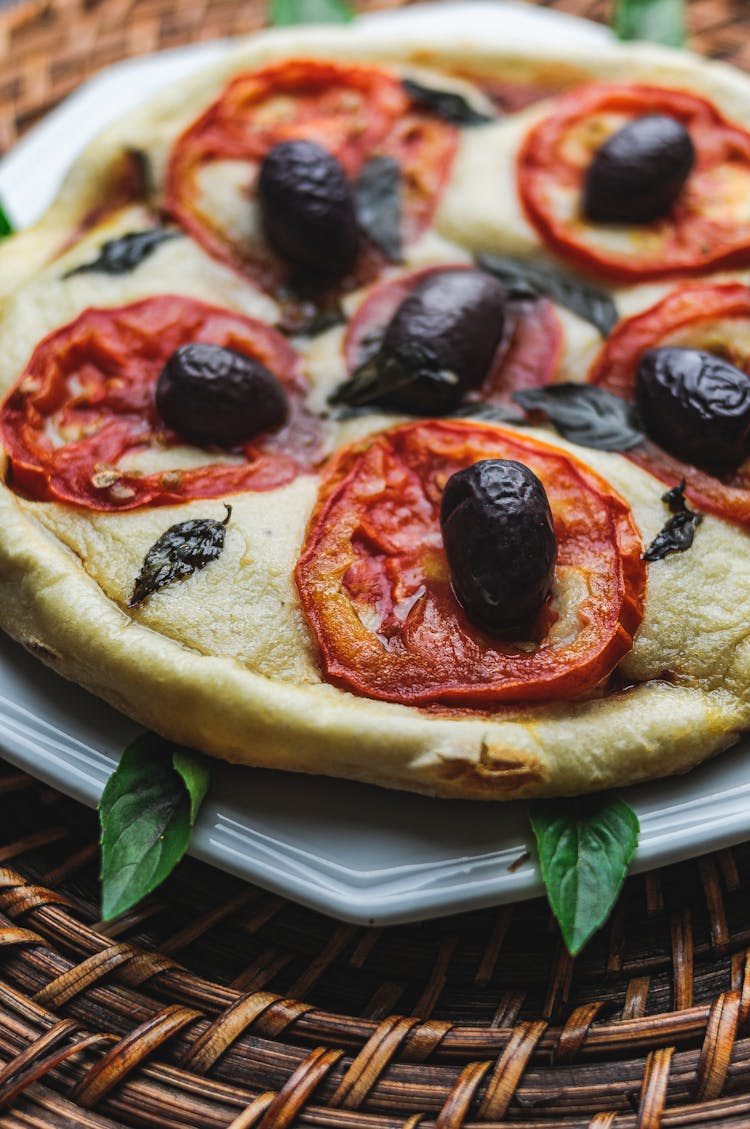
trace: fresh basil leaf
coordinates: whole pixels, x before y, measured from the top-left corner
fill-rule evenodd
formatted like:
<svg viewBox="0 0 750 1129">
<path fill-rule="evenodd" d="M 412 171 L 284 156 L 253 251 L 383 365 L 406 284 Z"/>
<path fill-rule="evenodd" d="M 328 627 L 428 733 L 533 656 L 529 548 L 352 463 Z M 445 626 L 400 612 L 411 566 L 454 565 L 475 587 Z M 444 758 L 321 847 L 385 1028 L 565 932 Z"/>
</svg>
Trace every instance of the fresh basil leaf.
<svg viewBox="0 0 750 1129">
<path fill-rule="evenodd" d="M 508 423 L 518 426 L 528 425 L 528 420 L 514 412 L 506 406 L 485 401 L 468 402 L 450 413 L 452 418 L 465 418 L 489 422 Z"/>
<path fill-rule="evenodd" d="M 616 0 L 614 11 L 613 24 L 616 35 L 622 40 L 645 40 L 671 46 L 682 46 L 685 40 L 685 7 L 684 0 Z"/>
<path fill-rule="evenodd" d="M 420 106 L 430 111 L 447 122 L 459 126 L 472 126 L 484 124 L 496 120 L 496 117 L 478 111 L 461 95 L 455 92 L 445 91 L 429 86 L 424 85 L 412 79 L 406 78 L 402 80 L 402 87 L 410 98 Z"/>
<path fill-rule="evenodd" d="M 490 254 L 480 254 L 476 260 L 480 268 L 494 275 L 503 283 L 511 297 L 523 298 L 545 296 L 567 308 L 596 327 L 604 338 L 608 335 L 618 320 L 618 312 L 613 300 L 606 292 L 591 284 L 571 277 L 552 268 L 509 257 Z"/>
<path fill-rule="evenodd" d="M 684 478 L 681 484 L 672 488 L 662 495 L 662 501 L 666 504 L 672 515 L 666 522 L 659 533 L 643 554 L 643 559 L 649 562 L 660 560 L 672 552 L 683 552 L 692 546 L 697 526 L 702 523 L 703 515 L 690 510 L 685 501 L 684 495 L 686 484 Z"/>
<path fill-rule="evenodd" d="M 153 593 L 176 581 L 182 580 L 201 570 L 219 557 L 224 548 L 226 527 L 233 509 L 228 505 L 224 505 L 227 512 L 223 523 L 210 519 L 196 519 L 174 525 L 165 531 L 149 550 L 136 580 L 128 606 L 135 607 Z"/>
<path fill-rule="evenodd" d="M 543 414 L 563 437 L 580 445 L 602 450 L 622 451 L 631 449 L 643 440 L 636 411 L 631 403 L 596 385 L 569 383 L 562 383 L 518 390 L 511 397 L 528 412 Z"/>
<path fill-rule="evenodd" d="M 371 405 L 412 414 L 421 414 L 423 406 L 429 407 L 430 414 L 441 415 L 452 408 L 459 393 L 457 374 L 441 368 L 433 352 L 411 340 L 392 347 L 383 346 L 355 370 L 352 375 L 329 396 L 328 404 L 359 408 Z"/>
<path fill-rule="evenodd" d="M 4 238 L 9 235 L 14 233 L 14 227 L 2 204 L 0 202 L 0 239 Z"/>
<path fill-rule="evenodd" d="M 268 22 L 275 26 L 288 26 L 302 24 L 337 23 L 349 22 L 354 16 L 353 10 L 342 0 L 270 0 L 268 11 Z"/>
<path fill-rule="evenodd" d="M 145 231 L 128 233 L 115 239 L 107 241 L 103 244 L 96 259 L 78 266 L 66 272 L 62 277 L 66 279 L 84 273 L 104 273 L 112 275 L 120 275 L 130 272 L 153 253 L 155 249 L 163 243 L 179 237 L 179 232 L 160 228 L 154 228 Z"/>
<path fill-rule="evenodd" d="M 574 957 L 607 919 L 616 901 L 637 846 L 640 827 L 637 816 L 627 803 L 617 798 L 601 796 L 588 799 L 571 799 L 533 804 L 530 815 L 542 876 L 551 908 L 559 924 L 568 952 Z"/>
<path fill-rule="evenodd" d="M 385 255 L 392 263 L 402 263 L 402 247 L 401 224 L 402 213 L 401 190 L 402 177 L 399 163 L 392 157 L 380 156 L 371 159 L 364 165 L 354 185 L 354 197 L 358 225 L 365 234 Z"/>
<path fill-rule="evenodd" d="M 99 806 L 101 847 L 102 917 L 109 920 L 133 906 L 162 883 L 181 859 L 188 845 L 193 824 L 208 786 L 208 768 L 201 754 L 173 745 L 151 732 L 138 737 L 124 752 L 117 768 L 107 782 Z"/>
</svg>

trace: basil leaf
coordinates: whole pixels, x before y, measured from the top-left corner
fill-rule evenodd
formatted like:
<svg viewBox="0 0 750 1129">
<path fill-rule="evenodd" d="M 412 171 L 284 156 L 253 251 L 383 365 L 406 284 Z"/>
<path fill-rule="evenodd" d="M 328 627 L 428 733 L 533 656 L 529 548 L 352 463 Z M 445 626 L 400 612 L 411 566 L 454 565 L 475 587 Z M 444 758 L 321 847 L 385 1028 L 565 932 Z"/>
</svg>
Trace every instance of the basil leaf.
<svg viewBox="0 0 750 1129">
<path fill-rule="evenodd" d="M 702 523 L 703 515 L 691 511 L 686 504 L 684 496 L 686 483 L 683 478 L 681 484 L 672 488 L 662 495 L 662 500 L 668 507 L 672 515 L 666 522 L 659 533 L 643 554 L 643 559 L 650 562 L 662 559 L 671 552 L 683 552 L 692 546 L 697 526 Z"/>
<path fill-rule="evenodd" d="M 527 412 L 543 414 L 563 437 L 580 445 L 602 450 L 622 451 L 631 449 L 643 440 L 636 411 L 631 403 L 596 385 L 569 383 L 562 383 L 519 390 L 511 395 Z"/>
<path fill-rule="evenodd" d="M 196 519 L 174 525 L 161 535 L 149 550 L 136 580 L 128 606 L 135 607 L 153 593 L 174 582 L 185 579 L 204 568 L 219 557 L 224 548 L 226 527 L 233 509 L 228 505 L 224 505 L 227 512 L 223 523 L 210 519 Z"/>
<path fill-rule="evenodd" d="M 4 238 L 9 235 L 14 233 L 14 226 L 7 214 L 2 204 L 0 202 L 0 239 Z"/>
<path fill-rule="evenodd" d="M 101 847 L 102 917 L 108 920 L 129 909 L 163 882 L 183 856 L 202 800 L 208 787 L 209 773 L 205 759 L 198 753 L 173 745 L 152 732 L 139 737 L 124 751 L 117 768 L 107 782 L 99 806 Z"/>
<path fill-rule="evenodd" d="M 604 291 L 586 282 L 571 277 L 552 268 L 509 257 L 490 254 L 480 254 L 476 259 L 480 268 L 494 275 L 505 285 L 510 297 L 523 298 L 545 296 L 565 307 L 595 326 L 605 338 L 619 319 L 617 309 L 611 297 Z"/>
<path fill-rule="evenodd" d="M 589 799 L 571 799 L 533 804 L 530 815 L 532 828 L 535 836 L 541 872 L 551 908 L 559 924 L 566 947 L 573 957 L 577 954 L 608 917 L 616 901 L 637 846 L 640 827 L 637 816 L 627 803 L 617 798 L 600 796 Z"/>
<path fill-rule="evenodd" d="M 85 273 L 104 273 L 112 275 L 121 275 L 131 271 L 152 254 L 155 249 L 163 243 L 179 237 L 179 232 L 158 228 L 154 228 L 145 231 L 128 233 L 115 239 L 107 241 L 103 244 L 96 259 L 73 268 L 63 275 L 64 279 Z"/>
<path fill-rule="evenodd" d="M 459 380 L 457 374 L 441 368 L 435 355 L 427 348 L 413 341 L 407 341 L 395 346 L 383 346 L 355 370 L 350 377 L 329 396 L 328 402 L 332 405 L 344 404 L 356 408 L 373 405 L 410 414 L 419 414 L 418 404 L 428 404 L 432 414 L 443 414 L 452 407 L 459 393 Z"/>
<path fill-rule="evenodd" d="M 288 26 L 300 24 L 333 23 L 349 22 L 354 16 L 353 10 L 342 0 L 270 0 L 268 11 L 268 22 L 275 26 Z"/>
<path fill-rule="evenodd" d="M 365 234 L 385 255 L 392 263 L 402 263 L 401 209 L 401 170 L 398 162 L 392 157 L 380 156 L 371 159 L 363 167 L 354 185 L 355 207 L 358 225 Z"/>
<path fill-rule="evenodd" d="M 685 27 L 685 9 L 684 0 L 616 0 L 613 19 L 613 24 L 616 35 L 623 40 L 645 40 L 671 46 L 682 46 L 686 38 Z"/>
<path fill-rule="evenodd" d="M 494 116 L 483 113 L 477 110 L 460 94 L 426 86 L 412 79 L 407 78 L 402 80 L 402 87 L 409 97 L 421 107 L 428 110 L 449 123 L 459 126 L 472 126 L 484 124 L 496 120 Z"/>
</svg>

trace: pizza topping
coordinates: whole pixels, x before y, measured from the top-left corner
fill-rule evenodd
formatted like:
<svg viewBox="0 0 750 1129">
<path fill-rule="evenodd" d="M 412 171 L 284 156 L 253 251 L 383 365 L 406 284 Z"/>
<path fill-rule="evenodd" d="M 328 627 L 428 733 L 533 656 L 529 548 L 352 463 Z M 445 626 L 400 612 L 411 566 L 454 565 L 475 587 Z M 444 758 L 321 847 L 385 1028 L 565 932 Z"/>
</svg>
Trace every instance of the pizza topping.
<svg viewBox="0 0 750 1129">
<path fill-rule="evenodd" d="M 471 620 L 491 632 L 515 629 L 516 636 L 528 629 L 549 597 L 554 577 L 557 552 L 552 516 L 543 484 L 528 467 L 514 460 L 485 459 L 453 474 L 446 483 L 441 506 L 441 530 L 454 593 Z"/>
<path fill-rule="evenodd" d="M 353 268 L 358 252 L 358 238 L 353 195 L 344 170 L 338 159 L 319 144 L 305 140 L 289 140 L 274 146 L 262 162 L 258 179 L 258 196 L 265 235 L 274 250 L 292 266 L 322 278 L 337 279 Z"/>
<path fill-rule="evenodd" d="M 641 356 L 637 371 L 637 404 L 647 434 L 667 451 L 686 461 L 717 475 L 733 470 L 745 460 L 750 452 L 750 376 L 723 359 L 701 350 L 665 346 L 649 350 Z"/>
<path fill-rule="evenodd" d="M 513 399 L 532 415 L 539 414 L 548 420 L 563 437 L 582 446 L 603 450 L 626 451 L 642 441 L 643 437 L 636 411 L 631 403 L 602 388 L 574 383 L 560 383 L 544 387 L 521 389 L 513 394 Z"/>
<path fill-rule="evenodd" d="M 468 388 L 478 388 L 487 374 L 503 333 L 506 298 L 504 289 L 498 281 L 483 271 L 459 267 L 428 272 L 408 291 L 385 328 L 380 346 L 334 395 L 333 402 L 359 406 L 375 403 L 387 409 L 418 414 L 440 415 L 450 411 Z"/>
<path fill-rule="evenodd" d="M 354 190 L 357 221 L 360 228 L 390 262 L 398 263 L 402 261 L 402 179 L 399 163 L 392 157 L 383 156 L 373 158 L 364 165 L 355 183 Z"/>
<path fill-rule="evenodd" d="M 517 182 L 522 206 L 545 246 L 576 266 L 616 281 L 631 283 L 750 262 L 750 132 L 725 120 L 709 101 L 692 92 L 631 83 L 612 84 L 596 83 L 576 88 L 558 98 L 552 112 L 529 130 L 518 157 Z M 640 208 L 645 200 L 649 208 L 671 208 L 638 228 L 592 223 L 585 213 L 586 182 L 600 183 L 595 169 L 608 169 L 602 190 L 595 189 L 597 207 Z M 654 121 L 672 120 L 673 141 L 663 152 L 655 145 L 652 159 L 626 164 L 624 149 L 637 155 L 639 138 L 650 138 Z M 616 214 L 625 220 L 648 213 L 636 211 Z M 694 163 L 687 179 L 690 145 L 694 151 Z M 617 160 L 609 158 L 609 139 Z M 642 157 L 650 150 L 644 141 Z"/>
<path fill-rule="evenodd" d="M 282 424 L 287 414 L 287 400 L 282 386 L 269 369 L 258 360 L 229 348 L 208 344 L 195 343 L 179 347 L 169 358 L 156 384 L 156 405 L 162 420 L 181 436 L 195 443 L 233 446 Z"/>
<path fill-rule="evenodd" d="M 66 279 L 84 273 L 103 273 L 113 275 L 120 275 L 128 273 L 136 268 L 162 244 L 179 236 L 179 232 L 158 227 L 138 232 L 132 232 L 105 242 L 102 246 L 98 255 L 94 260 L 80 265 L 68 271 L 62 276 Z"/>
<path fill-rule="evenodd" d="M 481 125 L 496 120 L 493 116 L 480 112 L 461 95 L 452 91 L 446 91 L 430 86 L 424 85 L 407 77 L 402 82 L 403 88 L 414 102 L 451 124 L 462 127 Z"/>
<path fill-rule="evenodd" d="M 76 320 L 45 337 L 1 407 L 0 423 L 9 461 L 8 479 L 16 491 L 34 499 L 64 501 L 97 510 L 131 509 L 139 506 L 173 504 L 200 497 L 218 497 L 237 491 L 274 489 L 320 461 L 322 446 L 321 424 L 305 408 L 307 388 L 298 356 L 279 333 L 256 320 L 182 296 L 162 295 L 123 307 L 85 310 Z M 179 437 L 157 414 L 155 391 L 159 375 L 174 351 L 186 344 L 216 345 L 233 351 L 271 371 L 284 388 L 288 413 L 282 426 L 258 434 L 219 456 L 184 448 Z"/>
<path fill-rule="evenodd" d="M 608 138 L 596 152 L 587 172 L 584 185 L 583 208 L 585 216 L 592 221 L 610 223 L 643 224 L 660 218 L 668 214 L 684 186 L 695 162 L 695 152 L 690 135 L 684 125 L 672 117 L 662 114 L 648 114 L 633 120 Z"/>
<path fill-rule="evenodd" d="M 686 483 L 684 479 L 681 484 L 672 488 L 662 496 L 662 500 L 668 507 L 672 515 L 666 522 L 662 529 L 643 555 L 643 559 L 649 562 L 660 560 L 672 552 L 684 552 L 692 546 L 696 527 L 702 523 L 703 516 L 690 510 L 687 506 L 684 497 Z"/>
<path fill-rule="evenodd" d="M 296 574 L 303 608 L 320 648 L 326 678 L 367 696 L 408 704 L 453 703 L 484 707 L 503 701 L 574 699 L 594 690 L 628 650 L 642 616 L 646 577 L 641 543 L 629 509 L 605 481 L 568 453 L 490 425 L 456 420 L 429 420 L 403 425 L 342 450 L 328 466 Z M 538 617 L 534 639 L 508 640 L 491 635 L 471 621 L 454 594 L 439 520 L 445 485 L 454 474 L 486 459 L 520 462 L 540 480 L 548 497 L 557 544 L 557 561 L 551 599 Z"/>
<path fill-rule="evenodd" d="M 226 528 L 231 517 L 232 507 L 226 504 L 226 518 L 220 522 L 210 519 L 195 519 L 173 525 L 162 534 L 148 551 L 134 586 L 128 606 L 132 608 L 142 603 L 148 596 L 174 582 L 185 579 L 204 568 L 219 557 L 224 548 Z"/>
<path fill-rule="evenodd" d="M 618 321 L 618 312 L 613 300 L 607 292 L 584 281 L 572 277 L 546 265 L 542 266 L 515 258 L 491 254 L 482 254 L 477 257 L 478 265 L 498 278 L 504 285 L 510 298 L 548 297 L 595 326 L 603 336 L 607 336 Z"/>
</svg>

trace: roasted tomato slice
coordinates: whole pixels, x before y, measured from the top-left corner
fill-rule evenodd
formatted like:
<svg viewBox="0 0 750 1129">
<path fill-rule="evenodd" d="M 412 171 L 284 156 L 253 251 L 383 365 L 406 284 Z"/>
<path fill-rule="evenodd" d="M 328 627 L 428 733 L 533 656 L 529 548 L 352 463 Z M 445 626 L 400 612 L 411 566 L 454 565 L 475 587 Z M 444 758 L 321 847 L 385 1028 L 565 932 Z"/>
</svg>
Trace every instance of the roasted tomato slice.
<svg viewBox="0 0 750 1129">
<path fill-rule="evenodd" d="M 517 172 L 519 195 L 528 217 L 547 247 L 575 265 L 622 283 L 695 272 L 750 260 L 750 133 L 726 121 L 707 100 L 688 92 L 634 84 L 611 85 L 595 84 L 577 88 L 559 98 L 552 113 L 530 130 L 519 155 Z M 666 217 L 643 225 L 594 224 L 582 215 L 582 191 L 585 175 L 595 152 L 606 139 L 633 119 L 649 114 L 665 114 L 678 120 L 688 129 L 695 149 L 695 165 L 681 194 Z"/>
<path fill-rule="evenodd" d="M 544 298 L 511 300 L 508 304 L 505 330 L 490 371 L 481 387 L 467 395 L 466 400 L 479 400 L 514 406 L 511 396 L 513 392 L 522 388 L 551 383 L 555 378 L 563 343 L 562 327 L 552 304 Z M 414 271 L 386 281 L 376 286 L 358 309 L 349 324 L 344 341 L 345 361 L 350 374 L 376 350 L 383 332 L 399 306 L 419 281 L 445 269 L 447 264 Z M 453 270 L 466 264 L 449 264 Z"/>
<path fill-rule="evenodd" d="M 319 457 L 319 425 L 304 409 L 306 385 L 296 353 L 276 331 L 248 317 L 180 296 L 159 296 L 119 308 L 86 310 L 71 323 L 51 333 L 36 348 L 24 372 L 6 397 L 0 415 L 3 441 L 10 458 L 8 477 L 13 489 L 33 499 L 62 501 L 97 510 L 122 510 L 219 496 L 238 491 L 271 489 L 290 481 Z M 166 428 L 156 413 L 154 390 L 163 365 L 176 348 L 193 341 L 230 347 L 262 362 L 283 384 L 290 406 L 285 424 L 274 432 L 261 435 L 232 451 L 207 453 L 169 463 L 169 449 L 181 444 L 180 436 Z M 140 469 L 136 460 L 146 452 L 145 461 L 157 460 L 162 470 Z"/>
<path fill-rule="evenodd" d="M 167 176 L 166 205 L 169 212 L 211 255 L 232 265 L 271 293 L 288 277 L 289 269 L 264 245 L 252 196 L 260 162 L 273 146 L 285 140 L 306 139 L 322 145 L 338 158 L 350 179 L 355 178 L 366 161 L 375 156 L 391 156 L 399 162 L 402 175 L 402 224 L 405 243 L 414 240 L 429 224 L 457 148 L 458 129 L 413 105 L 396 76 L 379 68 L 307 59 L 271 63 L 263 69 L 234 78 L 219 97 L 178 139 L 171 154 Z M 372 277 L 380 263 L 372 248 L 363 251 L 350 286 Z"/>
<path fill-rule="evenodd" d="M 295 574 L 304 610 L 320 648 L 326 678 L 366 696 L 407 704 L 454 703 L 479 706 L 509 701 L 579 698 L 593 690 L 628 651 L 642 617 L 646 578 L 640 538 L 627 505 L 601 478 L 570 455 L 545 444 L 488 425 L 462 421 L 420 421 L 389 430 L 340 452 L 328 469 Z M 439 508 L 447 477 L 481 459 L 498 457 L 522 461 L 542 480 L 552 507 L 559 556 L 552 599 L 540 617 L 537 639 L 503 642 L 470 623 L 453 595 L 440 529 Z"/>
<path fill-rule="evenodd" d="M 738 283 L 687 286 L 671 293 L 645 311 L 620 323 L 605 344 L 593 364 L 588 379 L 627 399 L 634 399 L 637 366 L 641 355 L 649 349 L 660 346 L 676 346 L 707 351 L 727 360 L 750 375 L 750 288 Z M 746 463 L 728 477 L 720 478 L 681 461 L 648 440 L 627 453 L 628 457 L 671 486 L 685 478 L 687 496 L 698 508 L 743 525 L 750 525 L 750 463 Z"/>
</svg>

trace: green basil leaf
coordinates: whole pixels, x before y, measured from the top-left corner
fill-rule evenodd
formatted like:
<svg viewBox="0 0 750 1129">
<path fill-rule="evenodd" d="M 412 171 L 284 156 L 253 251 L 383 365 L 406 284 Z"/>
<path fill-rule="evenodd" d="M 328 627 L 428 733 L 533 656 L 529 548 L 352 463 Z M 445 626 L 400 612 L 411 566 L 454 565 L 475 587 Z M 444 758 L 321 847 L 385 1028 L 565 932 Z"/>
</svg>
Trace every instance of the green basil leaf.
<svg viewBox="0 0 750 1129">
<path fill-rule="evenodd" d="M 620 451 L 629 450 L 644 440 L 634 405 L 597 385 L 563 383 L 525 388 L 512 393 L 512 398 L 531 414 L 537 413 L 545 417 L 563 437 L 575 443 L 596 449 Z"/>
<path fill-rule="evenodd" d="M 15 229 L 2 204 L 0 202 L 0 239 L 14 233 Z"/>
<path fill-rule="evenodd" d="M 535 803 L 532 807 L 530 819 L 536 841 L 541 872 L 551 908 L 558 922 L 568 952 L 574 957 L 607 919 L 616 901 L 637 846 L 640 827 L 636 813 L 621 799 L 605 796 Z"/>
<path fill-rule="evenodd" d="M 480 125 L 496 120 L 498 115 L 491 116 L 477 110 L 461 95 L 455 92 L 441 90 L 431 86 L 426 86 L 410 78 L 402 79 L 402 87 L 410 98 L 420 106 L 446 121 L 459 127 Z"/>
<path fill-rule="evenodd" d="M 148 551 L 134 586 L 128 606 L 135 607 L 144 601 L 148 596 L 174 582 L 186 579 L 219 557 L 224 548 L 226 528 L 233 508 L 225 503 L 226 517 L 222 523 L 211 519 L 195 519 L 173 525 L 162 534 Z"/>
<path fill-rule="evenodd" d="M 587 282 L 572 277 L 549 266 L 536 264 L 511 257 L 492 254 L 479 254 L 476 261 L 480 268 L 492 274 L 502 282 L 511 298 L 547 297 L 594 325 L 604 337 L 608 335 L 618 320 L 617 308 L 607 292 Z"/>
<path fill-rule="evenodd" d="M 621 40 L 645 40 L 671 46 L 681 46 L 685 40 L 685 7 L 684 0 L 616 0 L 613 21 L 615 33 Z"/>
<path fill-rule="evenodd" d="M 379 156 L 371 159 L 364 165 L 354 185 L 354 194 L 357 223 L 366 236 L 379 248 L 390 262 L 399 263 L 403 261 L 401 226 L 402 212 L 402 176 L 400 166 L 393 157 Z"/>
<path fill-rule="evenodd" d="M 99 806 L 101 847 L 102 917 L 109 920 L 133 906 L 162 883 L 181 859 L 188 845 L 193 825 L 208 786 L 208 767 L 200 754 L 171 744 L 154 733 L 145 733 L 126 748 L 118 766 L 106 784 Z"/>
<path fill-rule="evenodd" d="M 103 273 L 113 275 L 122 275 L 132 271 L 154 252 L 161 244 L 179 237 L 179 232 L 162 228 L 152 228 L 144 231 L 130 232 L 111 240 L 104 242 L 96 258 L 71 269 L 62 276 L 65 279 L 84 273 Z"/>
<path fill-rule="evenodd" d="M 350 22 L 354 15 L 353 10 L 342 0 L 270 0 L 268 11 L 268 22 L 275 26 L 288 26 L 300 24 L 338 23 Z"/>
</svg>

